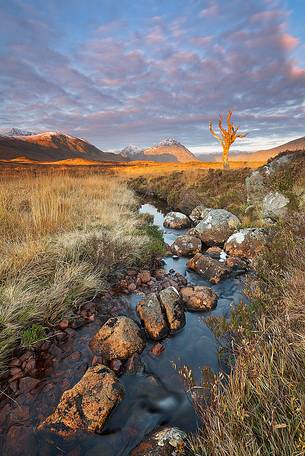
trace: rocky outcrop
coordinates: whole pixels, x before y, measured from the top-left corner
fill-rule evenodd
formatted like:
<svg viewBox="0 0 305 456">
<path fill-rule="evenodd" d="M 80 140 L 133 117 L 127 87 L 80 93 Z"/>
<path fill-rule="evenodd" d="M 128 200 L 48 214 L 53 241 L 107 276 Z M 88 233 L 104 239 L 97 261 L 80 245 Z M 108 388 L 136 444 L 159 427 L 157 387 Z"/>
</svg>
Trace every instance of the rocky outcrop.
<svg viewBox="0 0 305 456">
<path fill-rule="evenodd" d="M 171 332 L 174 332 L 182 328 L 185 324 L 185 315 L 183 307 L 179 293 L 175 287 L 169 287 L 159 292 L 159 298 L 162 306 L 167 319 L 168 324 Z"/>
<path fill-rule="evenodd" d="M 195 224 L 197 224 L 206 217 L 211 209 L 204 206 L 203 204 L 196 206 L 192 211 L 189 217 Z"/>
<path fill-rule="evenodd" d="M 123 397 L 124 393 L 123 388 L 114 373 L 108 368 L 100 364 L 93 367 L 89 368 L 80 381 L 72 388 L 64 392 L 56 409 L 44 422 L 39 425 L 38 429 L 45 429 L 49 431 L 55 432 L 63 436 L 68 436 L 77 430 L 81 430 L 95 432 L 100 432 L 112 410 Z"/>
<path fill-rule="evenodd" d="M 171 246 L 171 250 L 174 255 L 183 256 L 187 256 L 194 255 L 199 252 L 201 251 L 202 244 L 200 239 L 196 237 L 187 234 L 182 236 L 177 237 L 173 244 Z"/>
<path fill-rule="evenodd" d="M 231 235 L 225 244 L 224 248 L 226 252 L 230 255 L 248 259 L 252 259 L 262 252 L 266 244 L 266 231 L 262 229 L 256 228 L 245 228 Z"/>
<path fill-rule="evenodd" d="M 280 192 L 269 192 L 264 198 L 262 203 L 263 215 L 265 219 L 277 220 L 284 217 L 287 213 L 288 209 L 288 205 L 290 201 L 287 197 Z"/>
<path fill-rule="evenodd" d="M 182 229 L 190 227 L 190 219 L 184 214 L 180 212 L 169 212 L 165 217 L 163 224 L 166 227 L 174 229 Z"/>
<path fill-rule="evenodd" d="M 185 287 L 180 290 L 181 295 L 187 309 L 193 311 L 205 311 L 213 309 L 216 306 L 218 297 L 216 293 L 209 287 L 203 286 L 191 286 L 189 287 Z"/>
<path fill-rule="evenodd" d="M 136 322 L 129 318 L 124 316 L 110 318 L 95 335 L 90 342 L 90 347 L 93 352 L 100 354 L 108 360 L 117 359 L 128 359 L 135 353 L 141 353 L 146 345 L 140 329 Z"/>
<path fill-rule="evenodd" d="M 151 435 L 151 436 L 141 443 L 132 451 L 130 456 L 185 456 L 187 453 L 187 447 L 186 442 L 187 436 L 184 432 L 177 428 L 166 427 L 166 428 L 156 432 Z"/>
<path fill-rule="evenodd" d="M 187 266 L 189 269 L 193 270 L 199 274 L 204 278 L 214 284 L 218 283 L 224 278 L 228 276 L 231 271 L 231 269 L 223 263 L 207 255 L 203 255 L 199 253 L 194 256 L 193 258 L 188 261 Z"/>
<path fill-rule="evenodd" d="M 198 225 L 196 225 L 195 229 L 203 243 L 209 246 L 216 245 L 222 245 L 236 229 L 240 226 L 240 222 L 238 218 L 233 214 L 226 210 L 222 209 L 211 209 L 208 213 Z"/>
<path fill-rule="evenodd" d="M 165 317 L 163 313 L 161 305 L 157 296 L 155 293 L 152 293 L 148 295 L 147 294 L 146 298 L 138 303 L 136 309 L 138 314 L 140 318 L 143 323 L 146 330 L 151 339 L 156 340 L 161 339 L 167 335 L 169 331 Z"/>
</svg>

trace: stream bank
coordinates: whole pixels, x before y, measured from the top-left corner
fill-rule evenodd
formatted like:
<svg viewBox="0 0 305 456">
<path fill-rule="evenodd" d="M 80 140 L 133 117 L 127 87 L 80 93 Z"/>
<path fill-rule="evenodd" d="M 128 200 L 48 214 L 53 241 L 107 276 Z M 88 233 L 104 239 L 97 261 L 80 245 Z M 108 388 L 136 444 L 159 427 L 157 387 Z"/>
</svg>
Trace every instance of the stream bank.
<svg viewBox="0 0 305 456">
<path fill-rule="evenodd" d="M 248 300 L 244 293 L 244 277 L 239 271 L 235 271 L 227 278 L 212 287 L 218 296 L 217 308 L 205 313 L 186 312 L 186 325 L 179 333 L 162 340 L 162 351 L 157 357 L 151 352 L 155 342 L 149 341 L 141 355 L 135 372 L 123 371 L 120 380 L 125 389 L 125 398 L 112 413 L 100 435 L 78 432 L 71 439 L 66 440 L 44 431 L 37 432 L 36 427 L 56 406 L 63 391 L 69 389 L 77 382 L 92 363 L 92 353 L 89 348 L 89 341 L 110 315 L 125 315 L 139 322 L 136 312 L 136 306 L 146 293 L 152 291 L 149 286 L 135 292 L 124 295 L 107 297 L 108 303 L 97 303 L 92 313 L 96 316 L 90 323 L 78 329 L 68 328 L 60 338 L 62 338 L 54 352 L 56 360 L 43 374 L 43 380 L 36 385 L 31 381 L 26 382 L 12 409 L 10 404 L 5 404 L 6 409 L 2 415 L 3 435 L 2 441 L 3 451 L 7 456 L 18 454 L 18 445 L 30 455 L 48 454 L 87 455 L 101 454 L 114 455 L 127 455 L 143 438 L 157 427 L 165 425 L 178 427 L 187 432 L 195 431 L 198 426 L 197 417 L 193 407 L 190 392 L 187 392 L 178 368 L 185 366 L 193 372 L 196 383 L 200 384 L 202 367 L 209 367 L 215 374 L 223 368 L 218 356 L 218 344 L 213 334 L 203 320 L 210 316 L 220 316 L 229 317 L 231 307 Z M 167 282 L 173 280 L 178 289 L 184 284 L 212 286 L 209 282 L 194 272 L 189 271 L 186 266 L 187 258 L 165 257 L 163 261 Z M 171 244 L 185 231 L 163 228 L 164 213 L 152 204 L 143 204 L 140 209 L 140 213 L 147 213 L 153 216 L 155 225 L 162 229 L 164 240 L 167 244 Z M 156 278 L 154 283 L 162 286 L 162 281 Z M 20 430 L 23 437 L 17 440 Z"/>
</svg>

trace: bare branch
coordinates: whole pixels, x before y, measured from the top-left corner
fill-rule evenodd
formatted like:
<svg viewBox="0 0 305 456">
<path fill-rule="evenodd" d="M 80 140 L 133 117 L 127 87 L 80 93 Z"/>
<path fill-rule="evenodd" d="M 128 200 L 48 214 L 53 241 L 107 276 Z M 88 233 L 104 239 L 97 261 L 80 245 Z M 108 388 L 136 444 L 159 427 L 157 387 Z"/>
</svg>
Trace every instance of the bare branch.
<svg viewBox="0 0 305 456">
<path fill-rule="evenodd" d="M 211 120 L 209 123 L 209 129 L 211 133 L 218 141 L 222 143 L 222 139 L 217 135 L 213 129 L 212 122 Z"/>
</svg>

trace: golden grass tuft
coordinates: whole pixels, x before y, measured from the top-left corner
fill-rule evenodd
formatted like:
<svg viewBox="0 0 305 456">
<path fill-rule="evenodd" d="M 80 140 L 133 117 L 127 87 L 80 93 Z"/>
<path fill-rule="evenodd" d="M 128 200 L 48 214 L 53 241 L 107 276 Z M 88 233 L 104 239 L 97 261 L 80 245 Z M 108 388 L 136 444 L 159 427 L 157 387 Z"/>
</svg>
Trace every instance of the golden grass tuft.
<svg viewBox="0 0 305 456">
<path fill-rule="evenodd" d="M 132 193 L 120 179 L 114 177 L 97 175 L 87 175 L 75 177 L 66 175 L 41 175 L 37 177 L 24 176 L 2 179 L 0 185 L 0 372 L 5 369 L 7 356 L 22 338 L 23 333 L 34 323 L 45 325 L 52 325 L 86 300 L 105 290 L 110 276 L 114 277 L 117 271 L 139 260 L 148 241 L 147 237 L 142 234 L 139 242 L 137 225 L 138 215 L 134 209 L 136 202 Z"/>
</svg>

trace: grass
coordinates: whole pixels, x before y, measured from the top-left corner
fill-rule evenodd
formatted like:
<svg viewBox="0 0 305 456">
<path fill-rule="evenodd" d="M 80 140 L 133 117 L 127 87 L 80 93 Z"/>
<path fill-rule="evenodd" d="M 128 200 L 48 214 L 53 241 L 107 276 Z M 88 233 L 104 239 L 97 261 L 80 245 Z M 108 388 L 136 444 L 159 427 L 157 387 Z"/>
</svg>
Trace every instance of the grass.
<svg viewBox="0 0 305 456">
<path fill-rule="evenodd" d="M 216 327 L 218 337 L 222 331 L 231 334 L 235 366 L 230 375 L 217 377 L 210 391 L 210 399 L 208 407 L 205 401 L 197 398 L 196 405 L 202 420 L 202 427 L 199 433 L 189 441 L 193 455 L 242 456 L 254 455 L 261 456 L 299 456 L 305 454 L 305 425 L 304 421 L 305 403 L 305 386 L 304 382 L 305 360 L 305 213 L 295 213 L 279 229 L 267 251 L 259 260 L 257 266 L 257 279 L 250 286 L 251 303 L 249 307 L 242 306 L 233 315 L 229 324 L 219 321 Z"/>
<path fill-rule="evenodd" d="M 153 173 L 142 176 L 132 176 L 129 181 L 130 187 L 139 193 L 152 195 L 157 198 L 166 201 L 169 207 L 176 210 L 180 210 L 188 214 L 197 204 L 203 204 L 209 207 L 220 208 L 224 208 L 233 212 L 237 215 L 243 215 L 247 205 L 245 179 L 252 171 L 248 168 L 235 169 L 227 171 L 219 169 L 201 169 L 195 168 L 182 171 L 178 171 L 157 175 Z"/>
<path fill-rule="evenodd" d="M 140 224 L 134 195 L 119 178 L 97 175 L 70 176 L 63 174 L 52 175 L 26 176 L 3 178 L 0 182 L 0 252 L 1 256 L 0 273 L 0 373 L 5 370 L 8 357 L 14 348 L 20 344 L 29 346 L 42 336 L 41 328 L 54 325 L 61 319 L 68 316 L 85 301 L 104 291 L 115 278 L 118 273 L 130 265 L 140 264 L 149 261 L 151 254 L 160 252 L 163 245 Z"/>
</svg>

